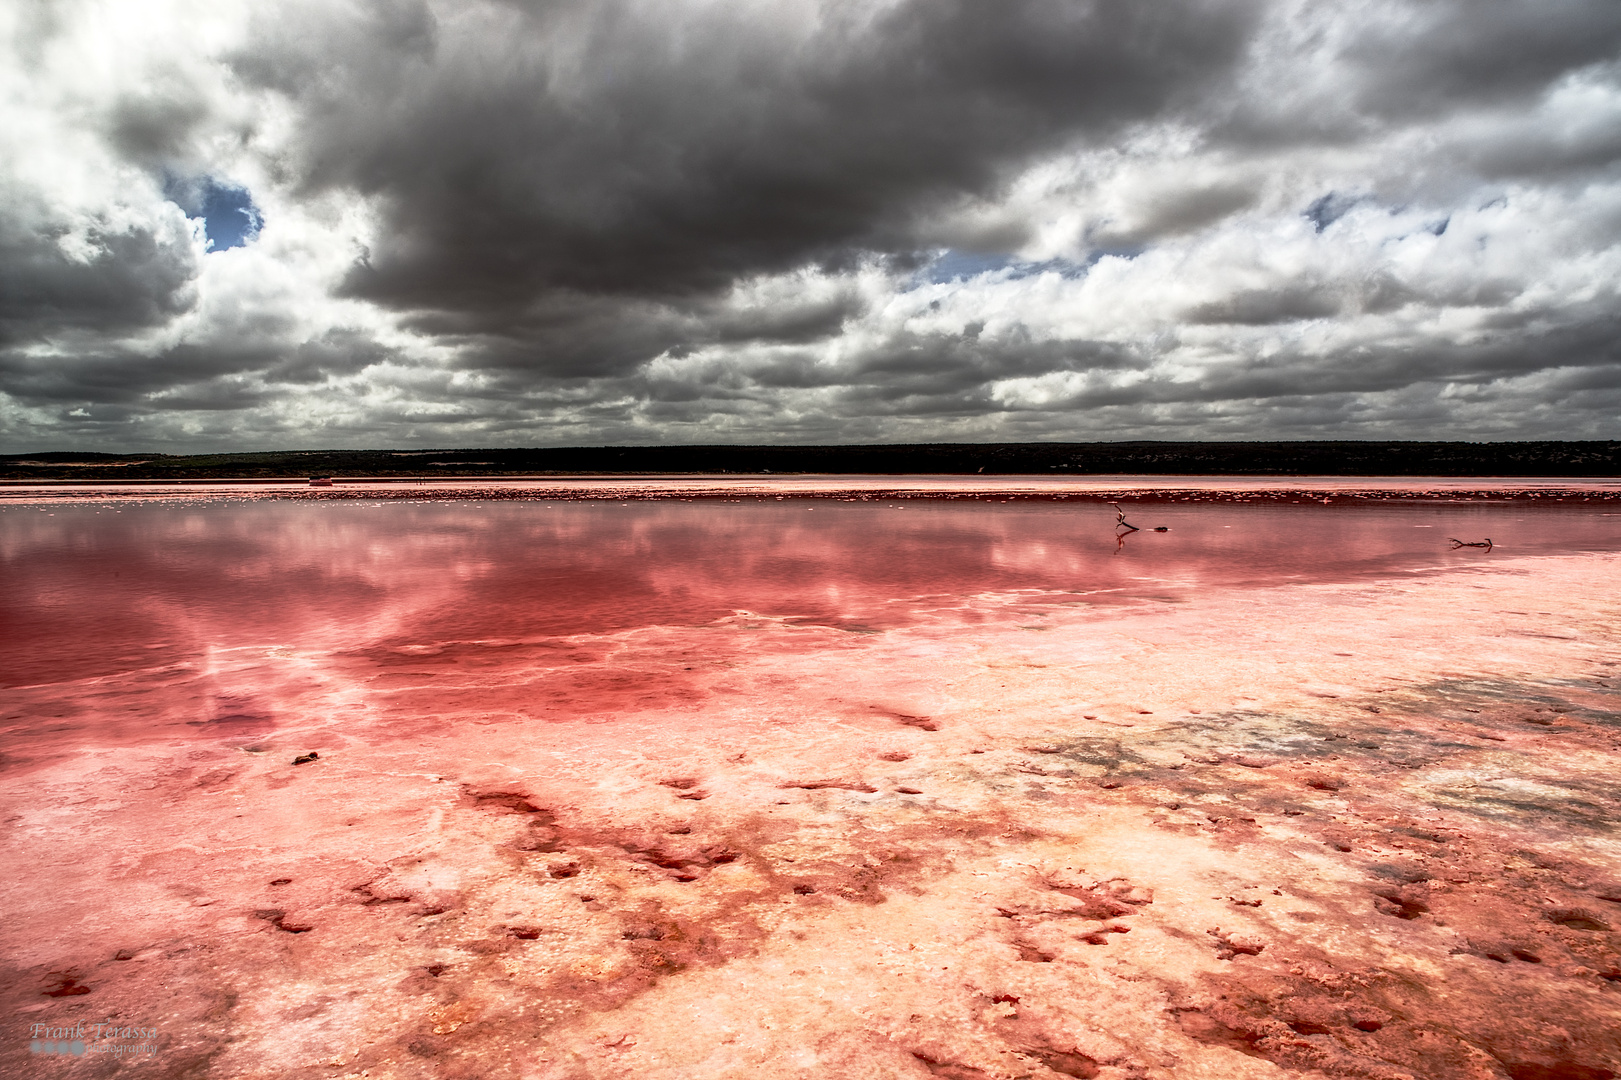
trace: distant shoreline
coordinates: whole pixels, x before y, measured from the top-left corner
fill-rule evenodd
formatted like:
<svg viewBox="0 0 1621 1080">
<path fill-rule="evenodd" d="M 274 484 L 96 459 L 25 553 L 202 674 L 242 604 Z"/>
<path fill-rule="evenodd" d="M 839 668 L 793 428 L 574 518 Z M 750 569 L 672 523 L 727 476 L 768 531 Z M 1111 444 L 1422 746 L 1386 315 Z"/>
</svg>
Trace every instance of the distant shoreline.
<svg viewBox="0 0 1621 1080">
<path fill-rule="evenodd" d="M 1095 478 L 1117 476 L 1550 478 L 1555 479 L 1621 478 L 1621 441 L 1457 442 L 1299 441 L 1265 442 L 1135 442 L 894 444 L 839 446 L 651 446 L 430 450 L 326 450 L 184 455 L 99 453 L 59 451 L 0 456 L 0 481 L 174 482 L 273 482 L 328 475 L 348 480 L 527 479 L 817 475 Z"/>
<path fill-rule="evenodd" d="M 311 487 L 306 480 L 250 478 L 156 481 L 0 481 L 0 504 L 107 500 L 224 499 L 317 501 L 440 500 L 552 501 L 740 500 L 931 501 L 1202 503 L 1282 503 L 1348 505 L 1372 502 L 1472 503 L 1508 501 L 1550 505 L 1621 503 L 1621 479 L 1482 477 L 1223 477 L 1118 475 L 1110 476 L 881 476 L 804 474 L 761 476 L 720 475 L 548 477 L 375 478 L 334 477 L 332 486 Z"/>
</svg>

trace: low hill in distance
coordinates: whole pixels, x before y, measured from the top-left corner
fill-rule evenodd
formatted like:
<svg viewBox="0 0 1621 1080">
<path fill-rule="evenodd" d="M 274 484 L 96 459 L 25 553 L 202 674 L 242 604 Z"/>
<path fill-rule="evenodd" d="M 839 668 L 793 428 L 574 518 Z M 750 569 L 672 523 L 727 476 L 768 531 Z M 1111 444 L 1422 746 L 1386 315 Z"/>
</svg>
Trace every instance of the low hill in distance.
<svg viewBox="0 0 1621 1080">
<path fill-rule="evenodd" d="M 297 478 L 315 475 L 358 478 L 405 477 L 817 473 L 885 475 L 922 474 L 1054 475 L 1058 474 L 1595 477 L 1621 476 L 1621 442 L 1386 442 L 1362 441 L 1218 442 L 1023 443 L 808 446 L 636 446 L 515 449 L 287 451 L 188 455 L 51 452 L 0 457 L 0 480 L 126 481 Z"/>
</svg>

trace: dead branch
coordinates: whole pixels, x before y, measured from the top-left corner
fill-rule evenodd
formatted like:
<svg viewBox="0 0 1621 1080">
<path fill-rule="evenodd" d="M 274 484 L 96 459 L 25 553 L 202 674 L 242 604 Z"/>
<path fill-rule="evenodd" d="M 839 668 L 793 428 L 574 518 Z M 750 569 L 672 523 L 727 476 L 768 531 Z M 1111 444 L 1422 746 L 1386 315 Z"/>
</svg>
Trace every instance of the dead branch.
<svg viewBox="0 0 1621 1080">
<path fill-rule="evenodd" d="M 1130 524 L 1126 519 L 1125 513 L 1118 503 L 1110 503 L 1117 510 L 1117 529 L 1124 528 L 1130 531 L 1140 531 L 1138 527 Z"/>
<path fill-rule="evenodd" d="M 1467 542 L 1449 537 L 1454 550 L 1465 547 L 1474 548 L 1482 548 L 1488 551 L 1493 547 L 1493 543 L 1489 537 L 1480 542 Z"/>
</svg>

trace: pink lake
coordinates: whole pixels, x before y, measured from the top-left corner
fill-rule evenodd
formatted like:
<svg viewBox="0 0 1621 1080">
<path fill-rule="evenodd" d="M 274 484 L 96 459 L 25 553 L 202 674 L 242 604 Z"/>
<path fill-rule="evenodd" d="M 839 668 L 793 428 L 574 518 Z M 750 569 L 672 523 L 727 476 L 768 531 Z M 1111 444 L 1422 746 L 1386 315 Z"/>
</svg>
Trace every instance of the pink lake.
<svg viewBox="0 0 1621 1080">
<path fill-rule="evenodd" d="M 756 477 L 346 485 L 64 486 L 0 491 L 0 821 L 0 1006 L 13 1024 L 0 1052 L 5 1075 L 498 1080 L 823 1080 L 1278 1080 L 1614 1080 L 1621 1062 L 1621 493 L 1613 483 L 1508 481 L 783 478 Z M 1120 534 L 1111 498 L 1141 530 Z"/>
<path fill-rule="evenodd" d="M 785 501 L 439 501 L 435 502 L 147 501 L 0 505 L 0 565 L 7 587 L 0 624 L 0 670 L 6 686 L 72 680 L 194 658 L 202 651 L 273 642 L 319 650 L 374 645 L 422 647 L 479 640 L 523 641 L 661 625 L 696 626 L 742 611 L 856 630 L 890 628 L 941 617 L 983 593 L 1020 593 L 1050 601 L 1096 604 L 1179 598 L 1201 591 L 1440 572 L 1510 557 L 1621 550 L 1621 504 L 1576 505 L 1376 503 L 1369 505 L 1141 505 L 1129 512 L 1140 531 L 1120 536 L 1108 503 L 851 502 L 794 497 Z M 1494 543 L 1492 552 L 1451 546 L 1449 537 Z"/>
</svg>

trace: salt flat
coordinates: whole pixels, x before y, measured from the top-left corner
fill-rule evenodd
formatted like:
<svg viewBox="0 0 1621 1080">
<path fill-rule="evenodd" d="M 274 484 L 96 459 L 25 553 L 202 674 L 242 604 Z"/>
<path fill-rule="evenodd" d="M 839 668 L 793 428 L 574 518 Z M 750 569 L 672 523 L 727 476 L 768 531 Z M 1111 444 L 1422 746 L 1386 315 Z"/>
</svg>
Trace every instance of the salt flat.
<svg viewBox="0 0 1621 1080">
<path fill-rule="evenodd" d="M 6 1005 L 14 1024 L 0 1061 L 7 1074 L 259 1077 L 1375 1077 L 1595 1080 L 1621 1072 L 1621 600 L 1621 545 L 1605 507 L 1149 506 L 1122 542 L 1108 505 L 844 505 L 752 491 L 743 505 L 436 502 L 340 506 L 277 502 L 35 498 L 0 515 L 8 580 L 4 751 Z M 153 1053 L 67 1057 L 30 1051 L 29 1026 L 83 1022 L 154 1028 Z M 1492 535 L 1495 549 L 1452 549 L 1453 526 Z"/>
</svg>

